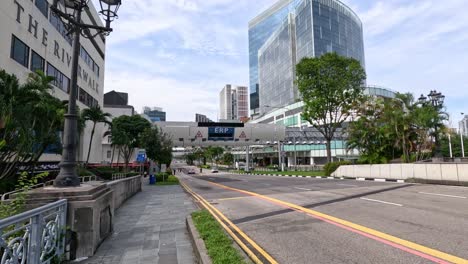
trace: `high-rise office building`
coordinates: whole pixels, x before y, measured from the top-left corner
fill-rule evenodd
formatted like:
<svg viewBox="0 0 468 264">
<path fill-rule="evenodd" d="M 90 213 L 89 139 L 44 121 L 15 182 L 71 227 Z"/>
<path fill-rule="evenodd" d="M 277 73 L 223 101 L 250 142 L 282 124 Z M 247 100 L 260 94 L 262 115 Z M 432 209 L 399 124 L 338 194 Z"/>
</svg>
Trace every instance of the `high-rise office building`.
<svg viewBox="0 0 468 264">
<path fill-rule="evenodd" d="M 166 112 L 164 112 L 162 108 L 158 107 L 154 107 L 152 108 L 145 106 L 143 109 L 143 114 L 148 117 L 148 119 L 152 122 L 162 121 L 165 122 L 166 120 Z"/>
<path fill-rule="evenodd" d="M 294 83 L 295 75 L 295 66 L 303 57 L 318 57 L 329 52 L 335 52 L 340 55 L 354 58 L 360 61 L 363 67 L 365 66 L 363 39 L 362 24 L 357 15 L 348 7 L 337 0 L 282 0 L 254 19 L 249 23 L 250 87 L 254 87 L 259 97 L 259 105 L 251 105 L 251 108 L 260 108 L 260 113 L 271 111 L 264 106 L 282 107 L 300 100 L 300 96 Z M 268 37 L 264 38 L 266 32 L 271 32 Z"/>
<path fill-rule="evenodd" d="M 249 116 L 248 95 L 247 87 L 243 86 L 235 86 L 228 84 L 221 90 L 219 98 L 220 102 L 219 119 L 232 120 L 239 120 Z"/>
<path fill-rule="evenodd" d="M 210 119 L 205 115 L 196 113 L 195 118 L 195 122 L 209 123 L 214 122 Z"/>
<path fill-rule="evenodd" d="M 249 66 L 250 110 L 253 112 L 257 112 L 259 107 L 259 103 L 258 99 L 260 86 L 259 88 L 258 73 L 258 51 L 275 31 L 288 15 L 289 13 L 294 11 L 295 7 L 299 4 L 301 0 L 281 0 L 257 16 L 249 22 L 249 28 L 248 32 L 249 40 Z"/>
</svg>

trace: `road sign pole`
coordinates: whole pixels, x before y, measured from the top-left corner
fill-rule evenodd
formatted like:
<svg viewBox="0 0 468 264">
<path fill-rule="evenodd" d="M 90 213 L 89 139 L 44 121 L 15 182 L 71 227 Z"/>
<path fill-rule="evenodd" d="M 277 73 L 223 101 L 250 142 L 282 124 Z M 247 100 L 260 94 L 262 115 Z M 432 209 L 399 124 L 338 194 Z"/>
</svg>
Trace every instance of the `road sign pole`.
<svg viewBox="0 0 468 264">
<path fill-rule="evenodd" d="M 250 167 L 249 162 L 250 164 L 250 159 L 249 150 L 250 148 L 247 144 L 246 149 L 246 161 L 245 172 L 249 172 L 250 171 Z"/>
</svg>

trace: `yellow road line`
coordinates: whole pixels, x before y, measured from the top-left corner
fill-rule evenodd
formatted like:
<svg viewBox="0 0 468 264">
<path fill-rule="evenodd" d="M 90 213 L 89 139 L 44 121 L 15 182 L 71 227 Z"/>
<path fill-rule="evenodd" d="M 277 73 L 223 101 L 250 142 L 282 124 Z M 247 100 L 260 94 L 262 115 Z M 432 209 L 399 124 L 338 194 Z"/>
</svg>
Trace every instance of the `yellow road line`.
<svg viewBox="0 0 468 264">
<path fill-rule="evenodd" d="M 192 189 L 182 182 L 181 181 L 181 185 L 199 201 L 215 218 L 221 225 L 233 238 L 239 245 L 249 256 L 255 263 L 260 264 L 262 263 L 258 258 L 238 237 L 234 232 L 219 219 L 218 215 L 225 221 L 252 246 L 266 259 L 272 264 L 277 264 L 279 263 L 275 260 L 264 250 L 249 237 L 240 229 L 218 210 L 202 197 L 191 190 Z"/>
<path fill-rule="evenodd" d="M 279 204 L 304 212 L 308 214 L 322 218 L 342 225 L 374 236 L 406 247 L 449 262 L 456 263 L 464 264 L 468 264 L 468 260 L 437 250 L 429 248 L 407 240 L 402 239 L 364 226 L 353 223 L 352 222 L 335 217 L 313 210 L 294 204 L 290 203 L 277 199 L 266 196 L 256 193 L 234 188 L 219 184 L 218 183 L 210 182 L 210 184 L 226 189 L 247 194 L 261 198 Z"/>
<path fill-rule="evenodd" d="M 224 198 L 218 199 L 216 200 L 221 201 L 233 200 L 247 198 L 251 197 L 249 196 L 242 196 L 240 197 Z"/>
</svg>

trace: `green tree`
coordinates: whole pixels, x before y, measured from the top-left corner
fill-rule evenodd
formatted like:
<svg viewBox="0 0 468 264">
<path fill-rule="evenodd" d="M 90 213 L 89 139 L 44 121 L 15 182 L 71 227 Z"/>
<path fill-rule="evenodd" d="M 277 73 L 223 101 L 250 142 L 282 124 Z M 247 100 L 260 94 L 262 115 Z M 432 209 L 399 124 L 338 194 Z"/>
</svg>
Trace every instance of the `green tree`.
<svg viewBox="0 0 468 264">
<path fill-rule="evenodd" d="M 143 146 L 143 141 L 142 139 L 145 131 L 151 127 L 151 125 L 149 121 L 138 115 L 128 116 L 124 115 L 113 119 L 111 127 L 112 139 L 112 143 L 119 148 L 119 157 L 121 152 L 123 156 L 125 164 L 125 170 L 127 170 L 130 159 L 135 149 Z"/>
<path fill-rule="evenodd" d="M 83 120 L 92 122 L 92 129 L 89 144 L 87 156 L 85 164 L 85 166 L 88 164 L 90 156 L 92 145 L 93 139 L 95 132 L 96 125 L 99 123 L 103 123 L 109 125 L 110 127 L 111 123 L 111 122 L 107 119 L 111 117 L 111 114 L 103 112 L 99 105 L 96 105 L 82 111 L 82 116 Z"/>
<path fill-rule="evenodd" d="M 16 175 L 19 164 L 26 164 L 28 170 L 32 169 L 46 149 L 52 146 L 58 146 L 55 150 L 58 154 L 60 151 L 60 140 L 58 132 L 63 129 L 63 125 L 64 115 L 66 111 L 66 104 L 51 95 L 52 89 L 51 85 L 52 77 L 49 77 L 40 72 L 30 74 L 25 84 L 21 85 L 16 77 L 0 70 L 0 141 L 5 142 L 5 146 L 0 150 L 0 179 Z"/>
<path fill-rule="evenodd" d="M 222 163 L 225 165 L 232 165 L 234 161 L 234 156 L 233 154 L 229 152 L 225 152 L 222 156 Z"/>
<path fill-rule="evenodd" d="M 404 162 L 411 162 L 426 159 L 431 153 L 434 147 L 433 141 L 430 137 L 435 137 L 435 130 L 439 133 L 444 130 L 444 121 L 448 117 L 441 110 L 442 108 L 414 101 L 414 96 L 410 94 L 397 94 L 395 98 L 376 98 L 368 97 L 357 110 L 358 119 L 350 124 L 347 131 L 349 135 L 348 144 L 348 148 L 354 148 L 359 149 L 361 156 L 361 162 L 374 164 L 379 163 L 386 163 L 393 159 L 400 158 Z"/>
<path fill-rule="evenodd" d="M 296 67 L 297 85 L 303 99 L 304 103 L 302 118 L 306 120 L 322 134 L 326 140 L 327 160 L 331 162 L 331 142 L 334 137 L 335 133 L 350 116 L 363 96 L 363 92 L 362 85 L 366 77 L 365 71 L 357 60 L 340 56 L 335 53 L 328 53 L 318 58 L 303 58 Z"/>
<path fill-rule="evenodd" d="M 169 165 L 172 160 L 172 140 L 168 134 L 163 132 L 162 130 L 157 127 L 153 127 L 146 130 L 143 136 L 143 144 L 147 154 L 148 158 L 160 164 L 165 164 Z"/>
</svg>

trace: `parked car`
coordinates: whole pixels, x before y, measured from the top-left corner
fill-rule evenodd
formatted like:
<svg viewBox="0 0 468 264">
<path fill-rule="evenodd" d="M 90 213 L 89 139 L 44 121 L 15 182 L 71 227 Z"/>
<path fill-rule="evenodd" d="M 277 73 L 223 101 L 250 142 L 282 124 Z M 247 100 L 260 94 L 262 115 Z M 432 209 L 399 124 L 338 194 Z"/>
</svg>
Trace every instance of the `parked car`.
<svg viewBox="0 0 468 264">
<path fill-rule="evenodd" d="M 196 173 L 195 169 L 189 169 L 187 173 L 188 174 L 196 174 Z"/>
<path fill-rule="evenodd" d="M 213 173 L 218 173 L 218 168 L 214 167 L 213 167 L 211 171 Z"/>
</svg>

